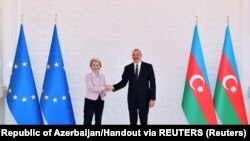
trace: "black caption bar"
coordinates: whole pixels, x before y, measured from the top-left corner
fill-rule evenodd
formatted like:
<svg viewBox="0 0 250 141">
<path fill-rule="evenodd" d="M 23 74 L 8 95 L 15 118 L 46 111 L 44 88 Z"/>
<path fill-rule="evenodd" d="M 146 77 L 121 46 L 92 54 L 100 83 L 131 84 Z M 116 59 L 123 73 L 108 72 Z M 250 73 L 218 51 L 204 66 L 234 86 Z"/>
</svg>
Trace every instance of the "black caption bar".
<svg viewBox="0 0 250 141">
<path fill-rule="evenodd" d="M 24 137 L 34 138 L 63 137 L 75 137 L 89 140 L 120 137 L 133 137 L 137 138 L 148 137 L 152 138 L 153 137 L 169 138 L 170 137 L 176 138 L 181 137 L 191 137 L 199 139 L 214 139 L 224 137 L 231 137 L 239 139 L 246 140 L 250 135 L 249 131 L 250 125 L 239 126 L 241 125 L 215 125 L 211 126 L 199 125 L 158 125 L 140 126 L 118 125 L 89 126 L 78 125 L 74 126 L 55 125 L 51 126 L 52 125 L 37 126 L 29 125 L 25 126 L 13 125 L 1 125 L 0 134 L 0 138 L 22 139 Z"/>
</svg>

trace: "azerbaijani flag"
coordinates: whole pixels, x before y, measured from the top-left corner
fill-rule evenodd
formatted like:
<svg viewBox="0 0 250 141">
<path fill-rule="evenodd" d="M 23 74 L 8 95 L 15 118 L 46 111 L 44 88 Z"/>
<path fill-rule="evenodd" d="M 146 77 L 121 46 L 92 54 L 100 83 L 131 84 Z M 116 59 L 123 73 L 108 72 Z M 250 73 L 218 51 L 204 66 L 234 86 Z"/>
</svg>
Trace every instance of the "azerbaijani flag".
<svg viewBox="0 0 250 141">
<path fill-rule="evenodd" d="M 214 104 L 217 112 L 223 124 L 248 124 L 246 112 L 243 98 L 242 93 L 240 81 L 239 77 L 236 63 L 230 34 L 229 26 L 227 26 L 225 35 L 223 51 L 222 52 L 220 64 L 218 74 L 217 80 L 214 97 Z"/>
<path fill-rule="evenodd" d="M 199 37 L 197 25 L 196 24 L 194 31 L 192 46 L 192 48 L 190 54 L 188 66 L 184 91 L 182 102 L 182 107 L 185 115 L 187 119 L 190 124 L 217 124 L 217 122 L 214 107 L 210 89 L 208 78 L 202 52 L 201 45 Z"/>
</svg>

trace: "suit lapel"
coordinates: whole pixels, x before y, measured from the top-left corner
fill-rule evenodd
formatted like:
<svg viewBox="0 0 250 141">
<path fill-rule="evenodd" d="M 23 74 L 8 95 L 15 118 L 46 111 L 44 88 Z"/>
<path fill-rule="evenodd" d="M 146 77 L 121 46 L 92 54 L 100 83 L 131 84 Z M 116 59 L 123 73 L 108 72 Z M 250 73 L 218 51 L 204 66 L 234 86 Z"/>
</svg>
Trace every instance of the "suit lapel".
<svg viewBox="0 0 250 141">
<path fill-rule="evenodd" d="M 144 64 L 145 63 L 141 62 L 141 66 L 138 79 L 139 80 L 141 76 L 142 78 L 142 74 L 144 70 Z"/>
<path fill-rule="evenodd" d="M 133 79 L 136 80 L 135 69 L 134 63 L 132 63 L 131 66 L 131 71 L 133 75 Z"/>
</svg>

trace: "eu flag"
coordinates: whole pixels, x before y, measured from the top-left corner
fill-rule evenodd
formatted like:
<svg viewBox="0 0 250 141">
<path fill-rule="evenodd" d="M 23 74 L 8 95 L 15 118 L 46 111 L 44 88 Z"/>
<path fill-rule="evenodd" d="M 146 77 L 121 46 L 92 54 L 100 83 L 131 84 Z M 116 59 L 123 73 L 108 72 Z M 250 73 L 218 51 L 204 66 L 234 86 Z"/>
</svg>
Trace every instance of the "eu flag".
<svg viewBox="0 0 250 141">
<path fill-rule="evenodd" d="M 49 55 L 48 62 L 46 68 L 46 72 L 44 81 L 42 94 L 40 99 L 42 112 L 48 124 L 54 124 L 52 125 L 59 124 L 75 124 L 74 114 L 73 112 L 71 100 L 65 71 L 64 69 L 64 65 L 61 52 L 60 47 L 57 31 L 57 27 L 55 24 L 54 29 L 53 36 Z"/>
<path fill-rule="evenodd" d="M 10 110 L 13 116 L 18 124 L 43 124 L 43 122 L 39 104 L 36 88 L 34 80 L 29 56 L 26 43 L 23 27 L 23 25 L 21 25 L 19 37 L 13 66 L 12 71 L 12 73 L 8 90 L 7 101 Z"/>
</svg>

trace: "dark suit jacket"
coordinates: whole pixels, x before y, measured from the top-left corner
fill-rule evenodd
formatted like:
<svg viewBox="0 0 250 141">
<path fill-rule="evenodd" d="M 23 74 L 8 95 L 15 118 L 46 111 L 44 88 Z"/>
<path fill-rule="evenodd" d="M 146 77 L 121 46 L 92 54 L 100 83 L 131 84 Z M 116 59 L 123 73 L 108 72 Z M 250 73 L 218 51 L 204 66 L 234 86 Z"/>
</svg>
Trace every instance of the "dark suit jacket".
<svg viewBox="0 0 250 141">
<path fill-rule="evenodd" d="M 125 67 L 122 77 L 122 80 L 118 83 L 114 85 L 114 91 L 118 90 L 126 86 L 127 82 L 129 82 L 128 93 L 128 104 L 138 104 L 139 107 L 144 106 L 144 107 L 147 106 L 148 108 L 149 101 L 150 99 L 155 100 L 156 98 L 156 88 L 154 72 L 152 65 L 144 62 L 142 62 L 138 80 L 136 80 L 134 65 L 134 63 L 132 63 L 126 66 Z"/>
</svg>

